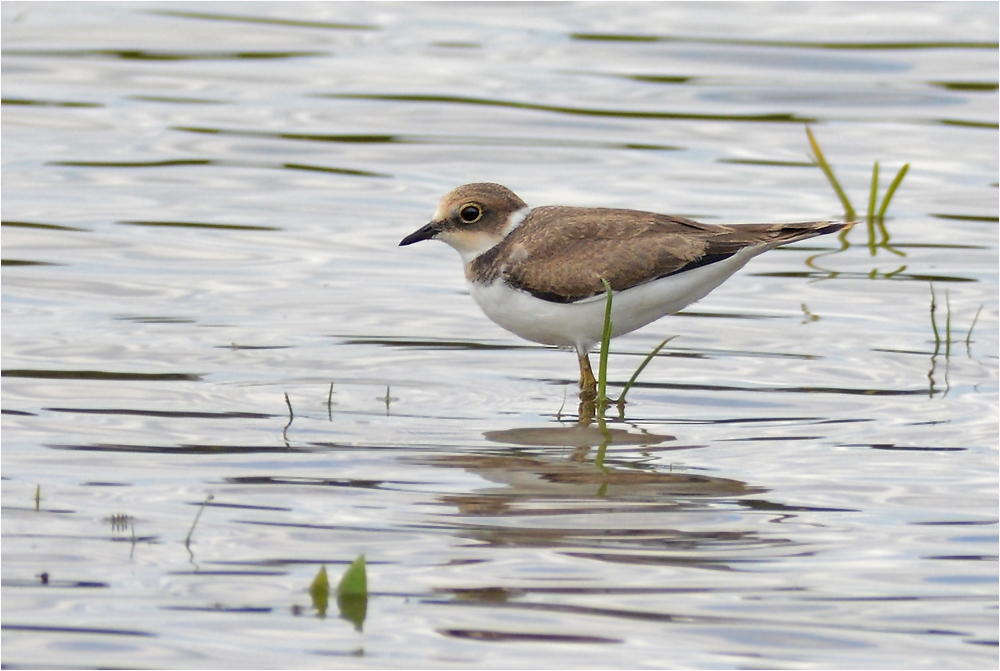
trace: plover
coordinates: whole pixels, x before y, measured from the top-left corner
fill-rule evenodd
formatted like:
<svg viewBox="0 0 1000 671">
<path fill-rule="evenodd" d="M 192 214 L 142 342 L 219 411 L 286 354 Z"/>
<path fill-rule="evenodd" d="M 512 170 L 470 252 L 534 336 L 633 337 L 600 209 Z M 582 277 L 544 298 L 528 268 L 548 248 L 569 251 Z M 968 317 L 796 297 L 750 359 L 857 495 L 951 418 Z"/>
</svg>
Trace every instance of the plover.
<svg viewBox="0 0 1000 671">
<path fill-rule="evenodd" d="M 602 278 L 608 281 L 613 291 L 612 337 L 623 335 L 680 310 L 708 294 L 758 254 L 787 243 L 839 231 L 852 223 L 829 221 L 777 224 L 712 225 L 681 217 L 624 209 L 545 206 L 531 208 L 507 187 L 489 182 L 463 185 L 444 196 L 431 222 L 401 240 L 400 247 L 429 239 L 442 240 L 461 254 L 471 295 L 485 314 L 501 327 L 529 341 L 575 349 L 579 359 L 581 399 L 587 401 L 596 397 L 596 383 L 588 355 L 602 337 L 606 299 Z"/>
</svg>

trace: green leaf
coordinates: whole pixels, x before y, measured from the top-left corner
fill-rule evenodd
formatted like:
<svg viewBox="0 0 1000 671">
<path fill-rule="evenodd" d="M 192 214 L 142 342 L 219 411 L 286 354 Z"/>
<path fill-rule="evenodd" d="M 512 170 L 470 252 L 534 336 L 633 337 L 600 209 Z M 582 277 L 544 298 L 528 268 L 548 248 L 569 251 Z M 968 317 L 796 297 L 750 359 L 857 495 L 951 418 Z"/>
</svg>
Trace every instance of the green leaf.
<svg viewBox="0 0 1000 671">
<path fill-rule="evenodd" d="M 326 568 L 324 564 L 319 571 L 312 582 L 309 589 L 310 595 L 314 606 L 321 616 L 325 616 L 328 605 L 328 599 L 330 588 Z"/>
<path fill-rule="evenodd" d="M 338 595 L 367 596 L 368 592 L 367 585 L 366 564 L 364 555 L 360 555 L 348 568 L 341 579 L 338 585 L 337 590 Z"/>
<path fill-rule="evenodd" d="M 353 623 L 357 631 L 361 631 L 367 612 L 368 593 L 367 586 L 366 564 L 364 555 L 360 555 L 348 568 L 341 579 L 337 589 L 338 596 L 337 601 L 341 617 Z"/>
</svg>

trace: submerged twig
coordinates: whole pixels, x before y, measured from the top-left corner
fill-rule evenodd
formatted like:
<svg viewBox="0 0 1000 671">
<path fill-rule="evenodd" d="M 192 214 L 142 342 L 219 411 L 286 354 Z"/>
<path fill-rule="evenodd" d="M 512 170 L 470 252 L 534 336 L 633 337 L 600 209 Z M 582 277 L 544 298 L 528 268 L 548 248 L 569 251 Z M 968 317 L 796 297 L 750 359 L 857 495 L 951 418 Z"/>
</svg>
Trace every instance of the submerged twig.
<svg viewBox="0 0 1000 671">
<path fill-rule="evenodd" d="M 196 526 L 207 504 L 214 499 L 214 495 L 209 494 L 202 503 L 185 540 L 185 546 L 189 548 L 192 536 Z"/>
<path fill-rule="evenodd" d="M 950 300 L 948 289 L 946 289 L 945 297 L 946 301 L 946 323 L 945 327 L 946 347 L 946 351 L 945 353 L 946 359 L 950 358 L 951 330 L 951 323 Z"/>
<path fill-rule="evenodd" d="M 288 408 L 289 414 L 289 418 L 286 424 L 283 429 L 283 439 L 286 441 L 286 447 L 288 443 L 287 438 L 287 430 L 291 425 L 294 420 L 294 414 L 290 400 L 286 391 L 284 394 L 284 399 Z"/>
<path fill-rule="evenodd" d="M 931 324 L 935 340 L 935 348 L 932 356 L 936 356 L 939 352 L 941 340 L 939 332 L 936 323 L 935 315 L 936 307 L 936 298 L 932 282 L 930 285 L 931 298 L 930 309 Z"/>
<path fill-rule="evenodd" d="M 563 390 L 564 392 L 564 396 L 561 404 L 558 410 L 556 417 L 557 421 L 561 421 L 562 412 L 565 407 L 567 396 L 567 392 L 565 386 Z"/>
<path fill-rule="evenodd" d="M 966 337 L 965 342 L 967 346 L 967 351 L 970 346 L 971 342 L 971 338 L 973 329 L 977 322 L 981 312 L 983 305 L 981 305 L 977 311 L 971 324 L 968 333 Z"/>
</svg>

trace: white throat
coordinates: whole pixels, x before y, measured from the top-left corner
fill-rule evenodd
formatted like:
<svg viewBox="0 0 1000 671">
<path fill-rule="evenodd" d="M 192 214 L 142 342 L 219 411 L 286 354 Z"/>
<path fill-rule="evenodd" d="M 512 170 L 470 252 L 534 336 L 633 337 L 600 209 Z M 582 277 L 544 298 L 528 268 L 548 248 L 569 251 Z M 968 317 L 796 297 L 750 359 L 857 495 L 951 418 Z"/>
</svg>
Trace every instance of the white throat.
<svg viewBox="0 0 1000 671">
<path fill-rule="evenodd" d="M 479 256 L 498 244 L 522 223 L 530 211 L 530 207 L 524 207 L 510 214 L 499 231 L 478 231 L 474 232 L 464 231 L 454 231 L 439 238 L 457 250 L 466 266 Z"/>
</svg>

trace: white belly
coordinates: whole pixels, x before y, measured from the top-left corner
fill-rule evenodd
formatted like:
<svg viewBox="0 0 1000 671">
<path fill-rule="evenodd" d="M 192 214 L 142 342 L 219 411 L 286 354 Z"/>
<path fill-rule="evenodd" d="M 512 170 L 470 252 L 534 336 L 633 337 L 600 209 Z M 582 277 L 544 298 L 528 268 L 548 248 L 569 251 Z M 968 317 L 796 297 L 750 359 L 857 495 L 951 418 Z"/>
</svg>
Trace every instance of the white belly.
<svg viewBox="0 0 1000 671">
<path fill-rule="evenodd" d="M 471 295 L 486 315 L 503 328 L 530 341 L 551 345 L 576 348 L 579 353 L 589 352 L 602 338 L 606 297 L 602 295 L 572 303 L 557 303 L 541 300 L 524 291 L 513 289 L 498 279 L 491 285 L 469 282 Z M 629 333 L 667 315 L 675 313 L 706 295 L 733 274 L 754 256 L 764 250 L 751 248 L 742 251 L 726 260 L 674 275 L 613 294 L 612 321 L 612 337 Z"/>
</svg>

